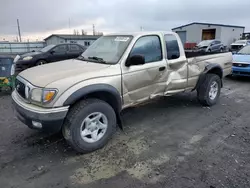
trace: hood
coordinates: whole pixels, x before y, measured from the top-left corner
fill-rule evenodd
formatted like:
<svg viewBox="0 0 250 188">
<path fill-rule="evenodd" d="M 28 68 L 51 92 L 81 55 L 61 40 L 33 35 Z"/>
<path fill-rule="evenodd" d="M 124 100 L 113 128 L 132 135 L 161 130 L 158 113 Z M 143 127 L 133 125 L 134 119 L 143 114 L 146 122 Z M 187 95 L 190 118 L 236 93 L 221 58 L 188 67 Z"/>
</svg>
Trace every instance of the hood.
<svg viewBox="0 0 250 188">
<path fill-rule="evenodd" d="M 72 60 L 67 60 L 49 64 L 34 67 L 26 70 L 20 73 L 19 76 L 20 76 L 27 80 L 35 86 L 44 87 L 49 84 L 56 81 L 63 79 L 77 76 L 82 74 L 83 75 L 82 80 L 98 76 L 98 72 L 107 68 L 111 66 L 111 65 L 97 63 L 93 63 L 74 59 L 70 59 Z"/>
<path fill-rule="evenodd" d="M 236 54 L 234 55 L 233 56 L 233 62 L 236 62 L 234 63 L 238 62 L 250 64 L 250 55 L 246 55 Z"/>
<path fill-rule="evenodd" d="M 237 43 L 232 43 L 231 46 L 245 46 L 247 44 Z"/>
<path fill-rule="evenodd" d="M 21 59 L 22 58 L 29 56 L 33 56 L 38 55 L 44 53 L 42 52 L 39 51 L 35 52 L 31 52 L 20 55 Z"/>
</svg>

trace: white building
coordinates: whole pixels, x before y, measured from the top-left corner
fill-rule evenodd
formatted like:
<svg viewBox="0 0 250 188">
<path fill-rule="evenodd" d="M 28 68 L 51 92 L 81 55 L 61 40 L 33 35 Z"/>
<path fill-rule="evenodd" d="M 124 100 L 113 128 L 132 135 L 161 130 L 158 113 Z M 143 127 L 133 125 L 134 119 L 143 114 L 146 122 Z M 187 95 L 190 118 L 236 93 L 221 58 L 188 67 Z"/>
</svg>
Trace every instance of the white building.
<svg viewBox="0 0 250 188">
<path fill-rule="evenodd" d="M 101 36 L 97 35 L 69 35 L 57 34 L 53 34 L 48 37 L 44 39 L 47 45 L 53 44 L 55 45 L 65 43 L 76 43 L 80 44 L 84 46 L 88 46 L 92 44 L 92 43 Z"/>
<path fill-rule="evenodd" d="M 217 39 L 221 41 L 225 46 L 228 46 L 236 40 L 240 39 L 241 38 L 243 33 L 244 33 L 245 27 L 241 26 L 227 25 L 220 24 L 202 23 L 195 22 L 189 24 L 180 26 L 172 29 L 174 32 L 178 33 L 183 43 L 198 43 L 202 41 L 203 40 Z"/>
</svg>

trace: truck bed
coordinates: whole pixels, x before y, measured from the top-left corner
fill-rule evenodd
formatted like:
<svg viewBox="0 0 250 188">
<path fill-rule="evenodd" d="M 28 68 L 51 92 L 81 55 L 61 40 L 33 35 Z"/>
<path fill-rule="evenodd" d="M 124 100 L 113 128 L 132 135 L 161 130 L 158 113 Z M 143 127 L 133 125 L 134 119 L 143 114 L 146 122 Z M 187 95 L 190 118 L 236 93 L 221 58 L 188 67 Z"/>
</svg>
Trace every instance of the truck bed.
<svg viewBox="0 0 250 188">
<path fill-rule="evenodd" d="M 187 58 L 190 58 L 199 56 L 212 55 L 216 54 L 229 53 L 227 52 L 204 52 L 187 50 L 186 52 L 185 50 L 185 54 Z"/>
</svg>

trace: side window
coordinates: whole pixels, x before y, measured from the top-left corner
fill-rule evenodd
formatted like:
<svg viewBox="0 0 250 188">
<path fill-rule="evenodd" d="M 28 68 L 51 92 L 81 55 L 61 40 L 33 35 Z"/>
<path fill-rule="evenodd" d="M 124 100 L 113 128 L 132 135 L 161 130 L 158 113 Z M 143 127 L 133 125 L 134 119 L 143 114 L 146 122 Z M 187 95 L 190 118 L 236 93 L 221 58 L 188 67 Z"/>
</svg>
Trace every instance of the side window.
<svg viewBox="0 0 250 188">
<path fill-rule="evenodd" d="M 130 56 L 136 55 L 140 55 L 144 56 L 145 60 L 145 64 L 146 63 L 154 62 L 162 60 L 162 52 L 160 40 L 158 36 L 145 36 L 140 38 L 136 41 L 136 42 L 132 50 L 131 51 Z"/>
<path fill-rule="evenodd" d="M 167 52 L 167 59 L 169 60 L 178 59 L 180 56 L 180 52 L 178 43 L 177 38 L 173 35 L 165 35 L 166 48 Z"/>
<path fill-rule="evenodd" d="M 215 41 L 215 44 L 220 44 L 222 42 L 218 41 Z"/>
<path fill-rule="evenodd" d="M 60 45 L 56 47 L 52 50 L 56 52 L 54 53 L 60 53 L 68 51 L 67 50 L 67 45 Z"/>
<path fill-rule="evenodd" d="M 81 51 L 80 47 L 77 45 L 69 45 L 69 51 Z"/>
</svg>

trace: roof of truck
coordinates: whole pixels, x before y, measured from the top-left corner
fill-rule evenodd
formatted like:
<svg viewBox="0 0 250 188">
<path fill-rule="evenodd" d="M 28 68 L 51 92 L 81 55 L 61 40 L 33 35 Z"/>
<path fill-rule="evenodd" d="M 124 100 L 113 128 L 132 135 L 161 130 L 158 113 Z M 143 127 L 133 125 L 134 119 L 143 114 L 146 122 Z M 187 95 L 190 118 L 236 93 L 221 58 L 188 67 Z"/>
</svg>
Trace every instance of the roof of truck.
<svg viewBox="0 0 250 188">
<path fill-rule="evenodd" d="M 139 32 L 126 32 L 114 33 L 106 34 L 106 36 L 118 35 L 125 36 L 123 35 L 127 36 L 131 36 L 146 35 L 161 34 L 171 34 L 175 32 L 169 31 L 141 31 Z"/>
</svg>

